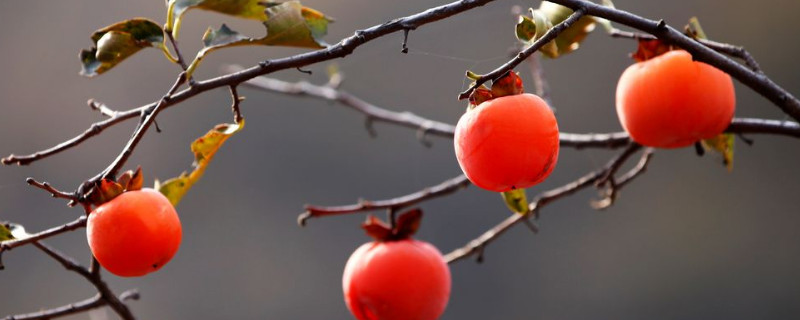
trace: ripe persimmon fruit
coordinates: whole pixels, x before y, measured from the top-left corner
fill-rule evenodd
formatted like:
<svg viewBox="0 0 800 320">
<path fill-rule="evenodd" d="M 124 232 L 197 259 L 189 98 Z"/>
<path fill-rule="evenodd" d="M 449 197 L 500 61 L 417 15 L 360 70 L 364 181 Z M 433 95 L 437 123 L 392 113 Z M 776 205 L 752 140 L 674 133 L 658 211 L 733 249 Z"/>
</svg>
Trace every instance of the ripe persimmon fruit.
<svg viewBox="0 0 800 320">
<path fill-rule="evenodd" d="M 635 63 L 626 69 L 619 79 L 616 91 L 616 107 L 618 116 L 623 127 L 634 141 L 646 146 L 662 148 L 678 148 L 691 145 L 700 140 L 712 138 L 725 130 L 732 120 L 735 108 L 735 95 L 732 81 L 729 75 L 707 64 L 692 60 L 691 54 L 683 50 L 671 50 L 647 60 Z"/>
<path fill-rule="evenodd" d="M 174 208 L 168 199 L 158 191 L 151 189 L 143 189 L 135 191 L 128 191 L 99 206 L 89 214 L 87 225 L 87 239 L 92 253 L 101 265 L 115 275 L 126 277 L 141 276 L 160 269 L 175 255 L 181 242 L 182 232 L 181 224 Z"/>
<path fill-rule="evenodd" d="M 444 311 L 450 295 L 451 280 L 449 269 L 440 252 L 431 244 L 410 238 L 396 241 L 376 241 L 367 243 L 358 248 L 351 256 L 346 265 L 343 278 L 343 286 L 346 305 L 354 316 L 360 320 L 405 320 L 409 319 L 424 320 L 434 320 L 439 318 Z"/>
<path fill-rule="evenodd" d="M 559 150 L 559 131 L 555 116 L 546 102 L 536 95 L 524 93 L 497 97 L 481 103 L 461 117 L 456 126 L 454 142 L 456 157 L 462 170 L 472 183 L 484 189 L 500 192 L 533 186 L 545 180 L 555 167 Z"/>
</svg>

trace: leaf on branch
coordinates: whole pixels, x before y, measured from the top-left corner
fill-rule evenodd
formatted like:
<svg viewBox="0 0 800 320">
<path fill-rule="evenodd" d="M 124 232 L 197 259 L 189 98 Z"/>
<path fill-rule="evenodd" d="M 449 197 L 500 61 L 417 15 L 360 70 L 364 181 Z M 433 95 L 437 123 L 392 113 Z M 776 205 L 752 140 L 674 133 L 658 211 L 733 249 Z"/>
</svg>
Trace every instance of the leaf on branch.
<svg viewBox="0 0 800 320">
<path fill-rule="evenodd" d="M 244 119 L 237 124 L 222 124 L 218 125 L 203 136 L 195 140 L 191 145 L 191 149 L 196 159 L 193 164 L 194 170 L 190 173 L 183 172 L 180 176 L 168 180 L 162 183 L 156 179 L 155 188 L 167 197 L 174 206 L 178 204 L 187 191 L 200 179 L 216 153 L 226 140 L 244 127 Z"/>
<path fill-rule="evenodd" d="M 12 240 L 14 237 L 10 229 L 10 224 L 2 223 L 0 223 L 0 241 Z"/>
<path fill-rule="evenodd" d="M 520 189 L 516 189 L 500 193 L 504 201 L 507 206 L 512 212 L 517 213 L 524 215 L 529 212 L 529 208 L 525 190 L 524 188 Z"/>
<path fill-rule="evenodd" d="M 565 20 L 573 13 L 572 9 L 551 2 L 543 1 L 538 9 L 529 8 L 530 17 L 520 16 L 516 28 L 516 32 L 518 39 L 527 45 L 531 44 L 541 37 L 550 29 L 555 25 Z M 551 58 L 555 58 L 578 49 L 579 45 L 595 27 L 595 19 L 590 16 L 584 16 L 579 19 L 572 25 L 557 36 L 556 39 L 545 45 L 540 50 L 544 55 Z"/>
<path fill-rule="evenodd" d="M 190 9 L 196 8 L 234 16 L 242 18 L 263 21 L 267 19 L 264 9 L 270 5 L 276 5 L 276 3 L 261 1 L 263 0 L 169 0 L 168 5 L 167 30 L 172 30 L 173 35 L 177 35 L 180 27 L 183 14 Z"/>
<path fill-rule="evenodd" d="M 733 171 L 733 164 L 734 148 L 735 138 L 734 134 L 730 133 L 724 133 L 710 139 L 703 140 L 702 143 L 703 147 L 708 150 L 709 149 L 718 152 L 722 155 L 723 159 L 723 163 L 729 171 Z"/>
<path fill-rule="evenodd" d="M 267 18 L 263 23 L 267 30 L 267 35 L 262 38 L 253 38 L 242 35 L 223 24 L 219 29 L 210 28 L 204 33 L 203 40 L 204 48 L 199 51 L 195 59 L 189 67 L 187 73 L 191 75 L 199 63 L 207 54 L 216 50 L 229 47 L 255 45 L 296 47 L 317 49 L 329 46 L 321 39 L 327 32 L 327 26 L 332 20 L 320 12 L 310 8 L 304 7 L 297 1 L 289 1 L 276 5 L 271 5 L 265 11 Z"/>
<path fill-rule="evenodd" d="M 83 66 L 80 74 L 88 77 L 92 77 L 104 73 L 140 50 L 147 47 L 156 47 L 162 50 L 166 50 L 163 43 L 165 34 L 159 25 L 150 20 L 142 18 L 135 18 L 116 23 L 94 32 L 91 38 L 95 44 L 91 49 L 83 49 L 79 56 Z"/>
</svg>

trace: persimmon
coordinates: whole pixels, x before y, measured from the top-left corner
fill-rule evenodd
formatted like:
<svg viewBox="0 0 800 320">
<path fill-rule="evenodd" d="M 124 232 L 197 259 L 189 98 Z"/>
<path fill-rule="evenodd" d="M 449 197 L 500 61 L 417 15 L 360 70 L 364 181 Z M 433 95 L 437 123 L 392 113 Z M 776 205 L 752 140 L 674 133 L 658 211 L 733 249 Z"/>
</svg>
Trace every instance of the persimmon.
<svg viewBox="0 0 800 320">
<path fill-rule="evenodd" d="M 418 208 L 400 215 L 394 229 L 372 216 L 362 226 L 375 241 L 363 244 L 350 256 L 345 267 L 342 282 L 346 306 L 358 320 L 434 320 L 439 318 L 445 310 L 450 295 L 451 279 L 449 268 L 442 255 L 434 246 L 426 242 L 411 238 L 420 224 L 422 212 Z"/>
<path fill-rule="evenodd" d="M 500 192 L 533 186 L 545 180 L 555 167 L 559 150 L 559 132 L 556 118 L 547 103 L 536 95 L 523 93 L 497 97 L 481 103 L 461 117 L 456 126 L 454 143 L 457 160 L 462 170 L 472 183 L 484 189 Z"/>
<path fill-rule="evenodd" d="M 678 148 L 691 145 L 700 140 L 712 138 L 723 132 L 731 122 L 735 108 L 735 95 L 732 81 L 729 75 L 707 64 L 692 60 L 691 54 L 683 50 L 671 50 L 647 60 L 635 63 L 626 69 L 619 79 L 616 91 L 616 108 L 621 124 L 634 141 L 647 146 L 663 148 Z"/>
<path fill-rule="evenodd" d="M 177 251 L 182 238 L 182 229 L 177 213 L 168 199 L 158 191 L 151 189 L 123 192 L 111 200 L 99 206 L 89 214 L 87 225 L 87 239 L 92 253 L 101 265 L 115 275 L 126 277 L 141 276 L 160 269 L 172 258 Z"/>
</svg>

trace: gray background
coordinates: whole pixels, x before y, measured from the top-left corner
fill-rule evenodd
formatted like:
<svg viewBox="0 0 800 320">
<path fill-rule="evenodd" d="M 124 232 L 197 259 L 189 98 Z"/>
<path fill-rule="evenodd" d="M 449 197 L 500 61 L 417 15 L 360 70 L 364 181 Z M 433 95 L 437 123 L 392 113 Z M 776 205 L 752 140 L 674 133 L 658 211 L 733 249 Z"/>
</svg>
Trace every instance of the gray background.
<svg viewBox="0 0 800 320">
<path fill-rule="evenodd" d="M 453 292 L 444 319 L 780 319 L 800 317 L 800 210 L 797 198 L 800 182 L 798 141 L 784 137 L 752 136 L 757 142 L 750 148 L 737 140 L 736 169 L 728 174 L 716 156 L 698 158 L 691 148 L 658 152 L 646 174 L 623 191 L 615 207 L 598 213 L 587 205 L 597 194 L 589 189 L 544 209 L 539 236 L 519 226 L 488 247 L 483 265 L 467 259 L 452 266 Z M 341 296 L 341 272 L 350 253 L 368 239 L 358 227 L 363 215 L 312 220 L 304 230 L 294 222 L 304 203 L 327 205 L 349 204 L 359 198 L 380 199 L 406 194 L 459 174 L 450 140 L 435 138 L 433 148 L 422 147 L 412 130 L 377 124 L 378 138 L 370 138 L 363 127 L 363 117 L 347 109 L 324 102 L 242 89 L 247 128 L 227 143 L 202 180 L 178 206 L 185 237 L 178 255 L 162 271 L 140 278 L 104 277 L 117 292 L 138 287 L 143 299 L 129 304 L 140 319 L 350 319 Z M 144 51 L 98 79 L 79 77 L 78 50 L 90 46 L 90 32 L 119 20 L 141 16 L 164 22 L 163 1 L 0 1 L 0 109 L 0 155 L 23 154 L 49 147 L 82 131 L 102 117 L 84 105 L 92 97 L 121 110 L 158 100 L 179 72 L 155 50 Z M 463 71 L 487 72 L 506 60 L 507 48 L 514 43 L 512 5 L 538 6 L 538 2 L 497 1 L 486 6 L 410 33 L 410 54 L 400 54 L 401 34 L 390 35 L 362 46 L 352 56 L 335 61 L 347 76 L 343 88 L 366 100 L 394 110 L 408 110 L 436 120 L 455 123 L 466 105 L 453 97 L 464 87 Z M 800 1 L 617 1 L 616 6 L 679 26 L 696 14 L 712 39 L 743 45 L 758 59 L 767 74 L 789 91 L 800 95 L 800 44 L 798 40 Z M 616 78 L 631 61 L 625 56 L 636 47 L 630 40 L 616 40 L 596 31 L 575 54 L 544 62 L 562 132 L 607 132 L 620 130 L 613 107 Z M 27 167 L 0 167 L 0 219 L 23 223 L 30 232 L 71 221 L 82 213 L 23 183 L 28 175 L 70 190 L 105 167 L 116 156 L 135 124 L 127 121 L 79 147 Z M 158 119 L 164 133 L 149 132 L 129 162 L 129 167 L 141 164 L 149 185 L 155 177 L 168 178 L 190 167 L 189 142 L 217 123 L 230 121 L 229 94 L 220 88 L 165 111 Z M 0 316 L 58 306 L 90 297 L 96 291 L 87 283 L 28 245 L 4 254 L 5 271 L 0 272 Z M 418 236 L 446 252 L 463 245 L 509 215 L 497 195 L 472 187 L 451 196 L 422 204 L 427 216 Z M 331 44 L 361 28 L 426 9 L 443 1 L 308 0 L 304 3 L 337 18 L 326 38 Z M 606 162 L 612 152 L 564 149 L 551 178 L 528 194 L 561 185 Z M 194 10 L 187 15 L 181 37 L 182 51 L 191 56 L 200 46 L 199 38 L 206 27 L 226 22 L 235 29 L 255 35 L 263 33 L 258 23 Z M 262 47 L 234 49 L 210 55 L 196 75 L 201 79 L 218 75 L 223 63 L 253 64 L 260 60 L 296 54 L 301 50 Z M 785 119 L 776 107 L 737 83 L 737 116 Z M 50 244 L 86 262 L 89 255 L 83 229 L 49 240 Z M 313 77 L 291 70 L 273 74 L 277 78 L 325 83 L 325 63 L 309 67 Z M 526 68 L 519 69 L 532 88 Z"/>
</svg>

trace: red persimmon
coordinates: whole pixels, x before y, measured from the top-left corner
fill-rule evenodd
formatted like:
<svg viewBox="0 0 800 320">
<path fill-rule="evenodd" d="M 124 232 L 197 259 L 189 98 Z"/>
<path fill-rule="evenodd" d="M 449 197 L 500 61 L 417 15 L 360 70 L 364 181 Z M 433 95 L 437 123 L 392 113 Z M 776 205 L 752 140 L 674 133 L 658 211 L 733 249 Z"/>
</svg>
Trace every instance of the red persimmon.
<svg viewBox="0 0 800 320">
<path fill-rule="evenodd" d="M 125 192 L 98 207 L 90 213 L 87 223 L 87 237 L 90 249 L 100 264 L 113 274 L 125 277 L 141 276 L 160 269 L 172 258 L 177 251 L 182 238 L 182 229 L 177 213 L 168 199 L 158 191 L 151 189 Z"/>
<path fill-rule="evenodd" d="M 545 101 L 533 94 L 518 94 L 495 98 L 482 103 L 462 116 L 456 126 L 454 143 L 456 156 L 462 170 L 475 185 L 488 190 L 500 192 L 529 187 L 544 181 L 551 173 L 557 161 L 559 149 L 559 131 L 555 116 Z"/>
<path fill-rule="evenodd" d="M 616 108 L 622 126 L 630 135 L 633 140 L 643 145 L 662 148 L 677 148 L 691 145 L 700 140 L 711 138 L 723 132 L 731 122 L 735 107 L 735 95 L 732 81 L 729 75 L 705 63 L 693 61 L 691 54 L 683 50 L 673 50 L 645 61 L 636 63 L 627 68 L 620 77 L 616 92 Z"/>
<path fill-rule="evenodd" d="M 360 320 L 434 320 L 439 318 L 444 311 L 449 298 L 451 286 L 450 271 L 440 252 L 429 243 L 412 239 L 391 241 L 376 241 L 364 244 L 353 253 L 346 264 L 343 279 L 343 286 L 346 305 L 354 316 Z"/>
</svg>

